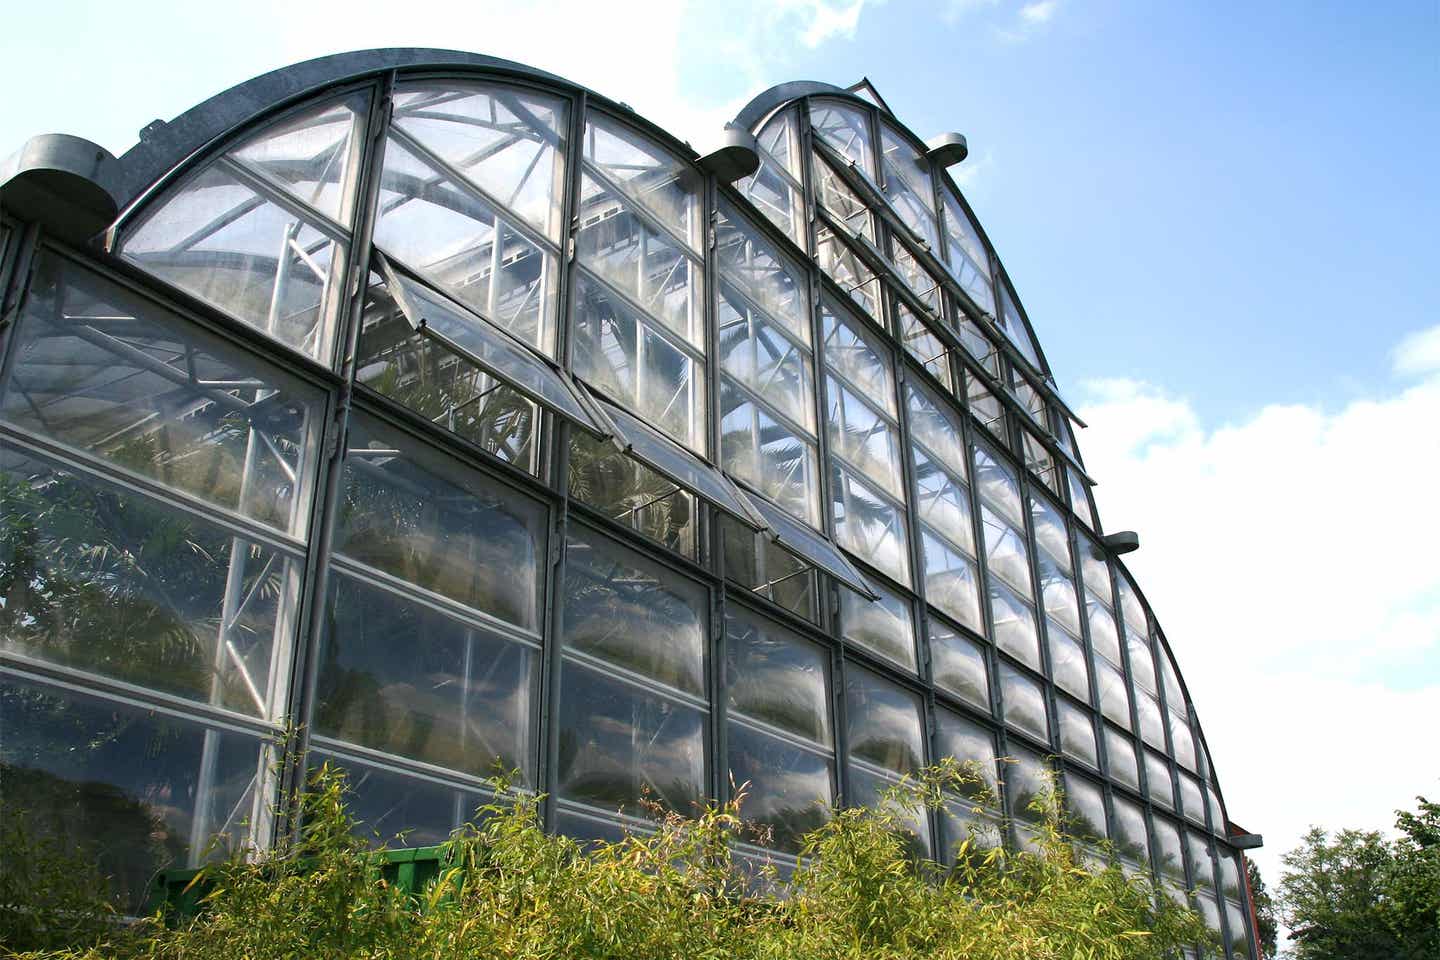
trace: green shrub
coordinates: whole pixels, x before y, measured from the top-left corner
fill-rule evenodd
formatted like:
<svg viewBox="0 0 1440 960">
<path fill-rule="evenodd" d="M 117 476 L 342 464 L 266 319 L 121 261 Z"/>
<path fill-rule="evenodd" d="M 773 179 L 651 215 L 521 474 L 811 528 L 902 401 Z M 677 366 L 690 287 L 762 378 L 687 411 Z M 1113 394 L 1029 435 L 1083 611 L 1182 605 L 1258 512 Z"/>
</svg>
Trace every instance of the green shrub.
<svg viewBox="0 0 1440 960">
<path fill-rule="evenodd" d="M 540 830 L 537 798 L 505 792 L 443 846 L 443 869 L 416 897 L 383 879 L 380 855 L 356 835 L 340 774 L 323 768 L 301 802 L 302 828 L 295 842 L 255 863 L 238 857 L 208 867 L 201 875 L 208 892 L 196 917 L 156 916 L 129 928 L 90 928 L 67 952 L 52 940 L 4 939 L 11 949 L 52 949 L 35 957 L 215 960 L 290 958 L 484 958 L 488 960 L 808 960 L 813 957 L 870 960 L 1032 958 L 1036 960 L 1157 960 L 1177 954 L 1177 945 L 1207 940 L 1202 922 L 1143 879 L 1128 878 L 1116 867 L 1084 867 L 1063 829 L 1054 795 L 1042 798 L 1039 850 L 1023 853 L 963 848 L 954 869 L 916 858 L 902 828 L 908 811 L 938 804 L 961 775 L 952 763 L 888 793 L 881 809 L 842 809 L 807 836 L 793 877 L 747 875 L 732 858 L 732 841 L 749 835 L 738 803 L 702 810 L 695 818 L 659 815 L 653 835 L 635 835 L 614 843 L 584 844 Z"/>
</svg>

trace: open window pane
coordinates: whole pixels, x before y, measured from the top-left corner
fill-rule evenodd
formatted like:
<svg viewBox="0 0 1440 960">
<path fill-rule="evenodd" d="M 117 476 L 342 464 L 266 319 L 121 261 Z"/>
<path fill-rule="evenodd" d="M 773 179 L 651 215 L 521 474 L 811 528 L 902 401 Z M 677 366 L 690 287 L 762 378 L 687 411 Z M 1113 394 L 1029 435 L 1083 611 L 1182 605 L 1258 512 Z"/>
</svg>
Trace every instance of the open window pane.
<svg viewBox="0 0 1440 960">
<path fill-rule="evenodd" d="M 468 359 L 555 412 L 597 435 L 609 436 L 608 427 L 583 405 L 575 390 L 558 371 L 484 319 L 450 303 L 418 282 L 391 268 L 382 260 L 389 292 L 415 329 L 437 339 L 443 346 Z"/>
<path fill-rule="evenodd" d="M 863 577 L 836 547 L 833 543 L 795 520 L 762 498 L 756 498 L 751 501 L 765 521 L 776 541 L 797 555 L 833 577 L 842 584 L 866 597 L 877 596 Z"/>
<path fill-rule="evenodd" d="M 764 527 L 764 522 L 745 496 L 739 491 L 716 469 L 652 429 L 640 420 L 619 407 L 608 405 L 606 412 L 618 430 L 618 438 L 635 457 L 740 520 L 757 528 Z"/>
</svg>

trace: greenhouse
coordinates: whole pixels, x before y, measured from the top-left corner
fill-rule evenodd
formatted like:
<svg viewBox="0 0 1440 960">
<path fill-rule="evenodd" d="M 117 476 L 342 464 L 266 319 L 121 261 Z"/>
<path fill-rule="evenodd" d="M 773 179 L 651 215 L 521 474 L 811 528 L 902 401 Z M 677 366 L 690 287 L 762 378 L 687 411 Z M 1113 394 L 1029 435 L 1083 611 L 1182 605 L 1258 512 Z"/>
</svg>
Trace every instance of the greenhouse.
<svg viewBox="0 0 1440 960">
<path fill-rule="evenodd" d="M 252 79 L 144 132 L 121 158 L 74 136 L 36 136 L 0 166 L 0 814 L 93 845 L 136 905 L 158 868 L 199 864 L 218 838 L 265 847 L 290 826 L 276 812 L 324 760 L 348 772 L 357 816 L 381 836 L 435 844 L 471 816 L 497 771 L 542 794 L 546 828 L 584 839 L 647 831 L 654 807 L 685 812 L 749 783 L 744 815 L 770 828 L 743 856 L 784 866 L 833 803 L 867 804 L 892 784 L 945 757 L 980 763 L 993 783 L 985 811 L 964 797 L 911 823 L 915 848 L 943 863 L 962 839 L 1026 847 L 1032 798 L 1054 780 L 1081 837 L 1109 843 L 1128 871 L 1155 871 L 1215 929 L 1232 960 L 1255 957 L 1243 851 L 1259 840 L 1232 822 L 1171 646 L 1121 559 L 1135 535 L 1103 529 L 1067 408 L 1014 287 L 948 170 L 966 157 L 963 136 L 916 137 L 870 84 L 786 83 L 757 95 L 704 157 L 622 105 L 543 71 L 479 55 L 399 48 L 325 57 Z"/>
</svg>

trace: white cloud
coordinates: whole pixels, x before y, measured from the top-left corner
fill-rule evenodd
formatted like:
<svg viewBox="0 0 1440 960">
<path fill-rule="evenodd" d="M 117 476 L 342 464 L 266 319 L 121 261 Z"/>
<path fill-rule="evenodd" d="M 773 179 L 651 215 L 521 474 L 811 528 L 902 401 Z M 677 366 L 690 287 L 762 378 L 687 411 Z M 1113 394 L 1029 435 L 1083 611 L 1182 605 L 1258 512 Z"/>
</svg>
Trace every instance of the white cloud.
<svg viewBox="0 0 1440 960">
<path fill-rule="evenodd" d="M 1055 13 L 1059 5 L 1059 0 L 1040 0 L 1024 5 L 1020 11 L 1020 18 L 1027 23 L 1034 25 L 1047 23 Z"/>
<path fill-rule="evenodd" d="M 1403 376 L 1413 376 L 1440 372 L 1440 324 L 1428 329 L 1412 333 L 1405 337 L 1392 353 L 1393 368 L 1396 373 Z"/>
<path fill-rule="evenodd" d="M 1090 401 L 1078 412 L 1092 426 L 1079 437 L 1107 529 L 1137 529 L 1143 545 L 1128 563 L 1158 614 L 1197 705 L 1232 817 L 1268 840 L 1256 858 L 1271 885 L 1279 879 L 1279 859 L 1309 826 L 1385 828 L 1416 793 L 1440 794 L 1440 755 L 1433 738 L 1440 697 L 1440 514 L 1434 480 L 1440 471 L 1440 338 L 1440 328 L 1407 338 L 1396 354 L 1396 369 L 1419 377 L 1333 410 L 1299 405 L 1270 405 L 1235 423 L 1207 428 L 1187 399 L 1130 379 L 1085 384 Z"/>
<path fill-rule="evenodd" d="M 777 6 L 778 10 L 798 15 L 802 20 L 809 20 L 804 26 L 801 38 L 806 47 L 813 49 L 829 40 L 839 38 L 848 40 L 854 38 L 862 10 L 867 0 L 853 0 L 847 3 L 829 3 L 824 0 L 783 0 Z"/>
</svg>

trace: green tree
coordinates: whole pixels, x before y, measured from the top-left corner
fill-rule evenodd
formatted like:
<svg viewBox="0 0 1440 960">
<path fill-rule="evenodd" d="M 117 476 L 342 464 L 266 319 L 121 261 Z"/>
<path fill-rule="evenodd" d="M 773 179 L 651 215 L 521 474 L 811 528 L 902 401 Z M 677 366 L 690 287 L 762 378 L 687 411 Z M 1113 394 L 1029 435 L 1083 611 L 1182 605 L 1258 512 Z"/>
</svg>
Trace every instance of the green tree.
<svg viewBox="0 0 1440 960">
<path fill-rule="evenodd" d="M 1281 916 L 1292 930 L 1293 956 L 1298 960 L 1429 960 L 1440 957 L 1440 806 L 1420 798 L 1417 812 L 1397 811 L 1396 827 L 1400 835 L 1393 841 L 1374 831 L 1342 830 L 1332 836 L 1322 829 L 1312 827 L 1298 847 L 1285 855 L 1279 894 Z"/>
<path fill-rule="evenodd" d="M 1254 905 L 1257 928 L 1256 932 L 1258 941 L 1264 956 L 1275 957 L 1277 949 L 1277 925 L 1274 901 L 1254 861 L 1247 858 L 1245 861 L 1249 886 Z"/>
</svg>

